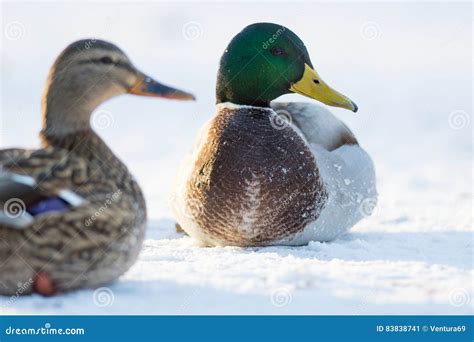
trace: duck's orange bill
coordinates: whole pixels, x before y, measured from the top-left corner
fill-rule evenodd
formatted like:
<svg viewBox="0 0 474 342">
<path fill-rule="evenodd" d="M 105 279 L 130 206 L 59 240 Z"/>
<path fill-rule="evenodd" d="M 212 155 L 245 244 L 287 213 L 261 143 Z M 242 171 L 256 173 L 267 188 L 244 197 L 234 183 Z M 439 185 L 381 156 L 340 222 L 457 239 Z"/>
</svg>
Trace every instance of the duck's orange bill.
<svg viewBox="0 0 474 342">
<path fill-rule="evenodd" d="M 174 88 L 167 86 L 156 81 L 150 77 L 141 73 L 137 78 L 137 80 L 133 86 L 128 90 L 128 93 L 136 95 L 145 96 L 159 97 L 168 99 L 185 100 L 195 100 L 195 96 L 190 93 Z"/>
</svg>

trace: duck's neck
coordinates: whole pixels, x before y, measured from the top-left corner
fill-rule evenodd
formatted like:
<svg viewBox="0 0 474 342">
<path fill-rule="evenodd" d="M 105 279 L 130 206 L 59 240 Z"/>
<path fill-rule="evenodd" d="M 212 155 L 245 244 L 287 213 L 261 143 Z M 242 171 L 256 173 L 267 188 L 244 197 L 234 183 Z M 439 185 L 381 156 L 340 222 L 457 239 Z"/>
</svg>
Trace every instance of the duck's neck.
<svg viewBox="0 0 474 342">
<path fill-rule="evenodd" d="M 53 135 L 62 136 L 72 134 L 76 132 L 87 131 L 91 130 L 90 122 L 91 112 L 79 106 L 75 107 L 74 105 L 69 108 L 61 107 L 57 109 L 48 106 L 43 109 L 43 124 L 42 131 L 48 135 Z"/>
<path fill-rule="evenodd" d="M 43 114 L 43 127 L 40 133 L 40 137 L 42 142 L 43 147 L 53 147 L 65 149 L 88 160 L 104 160 L 118 159 L 102 139 L 92 129 L 89 121 L 90 113 L 78 112 L 79 105 L 74 109 L 72 108 L 66 115 L 66 111 L 57 112 L 53 112 L 47 107 Z M 72 121 L 70 118 L 74 118 Z"/>
<path fill-rule="evenodd" d="M 256 107 L 269 108 L 270 106 L 270 101 L 266 100 L 258 99 L 246 99 L 236 98 L 232 96 L 227 96 L 224 94 L 217 94 L 216 101 L 216 105 L 219 105 L 225 103 L 231 103 L 236 105 L 245 106 Z"/>
<path fill-rule="evenodd" d="M 81 130 L 62 135 L 54 134 L 50 134 L 46 131 L 41 131 L 40 135 L 43 147 L 53 147 L 65 149 L 76 155 L 79 155 L 88 160 L 108 160 L 113 158 L 117 158 L 103 140 L 91 129 Z"/>
<path fill-rule="evenodd" d="M 216 105 L 218 112 L 222 110 L 233 111 L 237 111 L 245 109 L 253 109 L 254 112 L 259 113 L 269 114 L 273 112 L 272 108 L 271 108 L 270 104 L 264 106 L 235 103 L 230 101 L 226 101 L 228 102 L 218 102 Z"/>
<path fill-rule="evenodd" d="M 92 129 L 90 124 L 90 120 L 92 112 L 103 100 L 98 94 L 93 94 L 89 91 L 74 93 L 73 88 L 59 84 L 62 82 L 50 81 L 55 78 L 50 75 L 43 94 L 42 107 L 43 126 L 40 135 L 44 147 L 54 147 L 66 149 L 88 159 L 100 158 L 109 159 L 114 156 L 112 152 L 105 143 Z"/>
<path fill-rule="evenodd" d="M 45 88 L 42 101 L 42 108 L 43 126 L 42 131 L 49 135 L 56 135 L 61 136 L 68 135 L 75 132 L 90 130 L 90 119 L 92 111 L 96 108 L 96 104 L 90 101 L 88 94 L 73 94 L 69 93 L 68 88 L 64 87 L 65 93 L 56 90 L 56 84 L 54 83 Z"/>
<path fill-rule="evenodd" d="M 230 72 L 227 67 L 223 66 L 221 60 L 221 67 L 219 68 L 216 87 L 216 104 L 218 105 L 222 103 L 231 103 L 239 105 L 244 105 L 256 107 L 270 107 L 271 99 L 278 97 L 274 95 L 269 96 L 263 89 L 260 89 L 261 85 L 257 82 L 242 82 Z M 255 97 L 254 94 L 259 94 L 259 97 Z"/>
</svg>

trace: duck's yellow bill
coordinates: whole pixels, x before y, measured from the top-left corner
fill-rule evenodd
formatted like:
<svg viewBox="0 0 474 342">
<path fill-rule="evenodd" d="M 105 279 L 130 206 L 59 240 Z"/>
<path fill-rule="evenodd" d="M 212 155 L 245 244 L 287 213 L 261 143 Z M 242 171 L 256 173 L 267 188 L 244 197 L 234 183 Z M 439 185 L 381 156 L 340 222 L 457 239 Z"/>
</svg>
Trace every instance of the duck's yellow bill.
<svg viewBox="0 0 474 342">
<path fill-rule="evenodd" d="M 305 65 L 305 69 L 302 78 L 298 82 L 291 85 L 290 89 L 291 91 L 319 101 L 327 105 L 331 106 L 344 108 L 357 113 L 358 107 L 354 102 L 342 94 L 333 89 L 326 84 L 313 68 L 306 64 Z"/>
</svg>

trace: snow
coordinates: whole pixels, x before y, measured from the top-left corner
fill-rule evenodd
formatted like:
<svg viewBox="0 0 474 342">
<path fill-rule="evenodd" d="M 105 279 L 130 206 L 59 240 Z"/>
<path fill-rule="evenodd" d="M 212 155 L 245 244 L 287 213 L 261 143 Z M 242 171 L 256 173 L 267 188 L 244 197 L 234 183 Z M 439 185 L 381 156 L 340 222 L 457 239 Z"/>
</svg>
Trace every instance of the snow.
<svg viewBox="0 0 474 342">
<path fill-rule="evenodd" d="M 113 125 L 98 131 L 130 168 L 145 191 L 150 215 L 146 241 L 138 262 L 117 282 L 97 290 L 84 290 L 49 298 L 37 296 L 0 298 L 0 311 L 6 314 L 378 314 L 472 314 L 473 285 L 472 167 L 472 43 L 470 4 L 345 3 L 287 4 L 143 3 L 123 3 L 112 6 L 101 2 L 66 4 L 56 2 L 49 5 L 12 2 L 2 4 L 2 23 L 21 22 L 24 29 L 23 38 L 15 40 L 2 39 L 1 109 L 0 146 L 38 146 L 40 91 L 52 60 L 67 43 L 79 38 L 94 36 L 114 41 L 125 50 L 136 65 L 158 80 L 197 93 L 197 103 L 182 103 L 126 96 L 109 101 L 100 108 L 113 115 Z M 234 248 L 201 248 L 190 238 L 175 232 L 168 196 L 181 158 L 190 148 L 197 130 L 214 112 L 214 85 L 218 59 L 230 38 L 245 25 L 257 21 L 279 22 L 296 31 L 307 45 L 315 67 L 329 85 L 349 96 L 360 106 L 357 114 L 337 109 L 330 109 L 350 127 L 374 161 L 377 177 L 378 203 L 371 216 L 361 221 L 345 235 L 330 243 L 313 242 L 301 247 Z M 199 23 L 196 40 L 183 30 L 190 21 Z M 53 26 L 43 25 L 49 10 L 62 22 Z M 299 95 L 282 96 L 281 101 L 303 101 Z"/>
</svg>

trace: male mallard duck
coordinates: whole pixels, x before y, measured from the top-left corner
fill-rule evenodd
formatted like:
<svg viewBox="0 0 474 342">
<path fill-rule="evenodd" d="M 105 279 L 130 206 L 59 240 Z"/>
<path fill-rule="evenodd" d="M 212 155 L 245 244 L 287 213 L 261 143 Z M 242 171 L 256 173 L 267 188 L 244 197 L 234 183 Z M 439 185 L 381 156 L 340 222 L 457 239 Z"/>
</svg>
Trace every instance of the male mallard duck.
<svg viewBox="0 0 474 342">
<path fill-rule="evenodd" d="M 183 100 L 193 99 L 193 95 L 160 84 L 136 69 L 124 53 L 113 44 L 98 40 L 81 40 L 70 45 L 61 53 L 50 70 L 42 102 L 43 128 L 40 134 L 44 148 L 38 150 L 11 149 L 0 151 L 0 294 L 9 295 L 36 292 L 46 295 L 78 288 L 98 286 L 114 280 L 130 268 L 136 259 L 141 247 L 145 229 L 146 205 L 139 186 L 126 167 L 92 129 L 90 124 L 91 112 L 107 99 L 126 93 Z"/>
<path fill-rule="evenodd" d="M 172 199 L 174 213 L 181 228 L 205 245 L 212 246 L 233 245 L 237 246 L 300 245 L 313 240 L 328 241 L 345 232 L 373 208 L 376 194 L 374 168 L 370 157 L 360 146 L 349 128 L 328 111 L 318 106 L 305 103 L 270 103 L 281 95 L 293 92 L 318 100 L 328 105 L 358 111 L 353 101 L 329 87 L 315 71 L 305 46 L 298 36 L 284 26 L 268 23 L 257 23 L 247 27 L 231 40 L 221 59 L 217 80 L 217 113 L 200 131 L 192 153 L 184 162 L 179 171 Z"/>
</svg>

